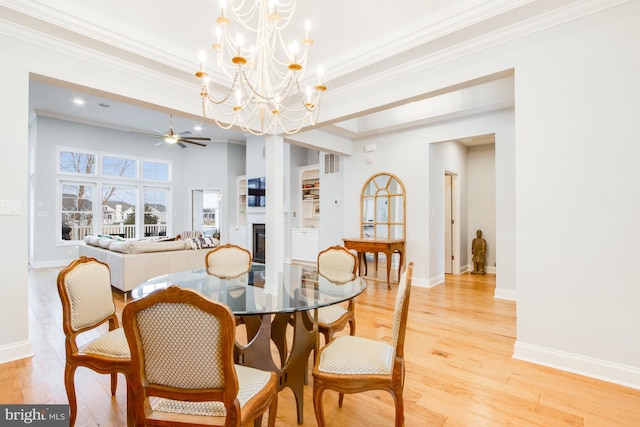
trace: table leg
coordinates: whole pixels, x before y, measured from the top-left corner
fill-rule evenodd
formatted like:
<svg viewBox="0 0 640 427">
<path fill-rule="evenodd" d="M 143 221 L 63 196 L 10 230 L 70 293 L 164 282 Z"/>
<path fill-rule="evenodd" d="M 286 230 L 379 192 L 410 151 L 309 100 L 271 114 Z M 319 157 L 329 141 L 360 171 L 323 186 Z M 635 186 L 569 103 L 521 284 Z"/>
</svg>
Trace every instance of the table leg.
<svg viewBox="0 0 640 427">
<path fill-rule="evenodd" d="M 399 283 L 401 275 L 401 272 L 404 260 L 404 255 L 403 251 L 398 251 L 399 255 L 399 259 L 398 276 L 398 283 Z"/>
<path fill-rule="evenodd" d="M 389 291 L 391 289 L 390 282 L 390 274 L 392 259 L 392 253 L 386 252 L 385 251 L 386 259 L 386 263 L 387 283 Z"/>
<path fill-rule="evenodd" d="M 297 311 L 293 313 L 294 319 L 294 323 L 293 340 L 291 348 L 291 352 L 282 370 L 285 373 L 282 387 L 289 387 L 294 394 L 296 400 L 298 425 L 303 423 L 303 407 L 304 401 L 303 396 L 305 381 L 305 376 L 308 366 L 308 360 L 311 352 L 317 344 L 317 336 L 318 332 L 317 323 L 312 320 L 306 311 Z"/>
</svg>

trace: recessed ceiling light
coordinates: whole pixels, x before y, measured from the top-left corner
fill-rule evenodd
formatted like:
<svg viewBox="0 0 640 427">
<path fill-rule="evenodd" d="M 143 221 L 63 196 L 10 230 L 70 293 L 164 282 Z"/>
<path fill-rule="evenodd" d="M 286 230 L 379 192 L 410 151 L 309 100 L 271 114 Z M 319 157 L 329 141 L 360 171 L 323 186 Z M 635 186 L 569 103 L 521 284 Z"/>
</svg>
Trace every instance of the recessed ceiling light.
<svg viewBox="0 0 640 427">
<path fill-rule="evenodd" d="M 105 103 L 99 103 L 98 105 L 105 108 L 109 108 L 110 106 L 109 104 Z"/>
<path fill-rule="evenodd" d="M 84 105 L 85 103 L 85 101 L 81 99 L 77 98 L 76 98 L 73 100 L 74 104 L 79 105 Z"/>
<path fill-rule="evenodd" d="M 199 131 L 203 130 L 202 129 L 202 126 L 196 125 L 195 127 L 194 125 L 194 130 Z"/>
</svg>

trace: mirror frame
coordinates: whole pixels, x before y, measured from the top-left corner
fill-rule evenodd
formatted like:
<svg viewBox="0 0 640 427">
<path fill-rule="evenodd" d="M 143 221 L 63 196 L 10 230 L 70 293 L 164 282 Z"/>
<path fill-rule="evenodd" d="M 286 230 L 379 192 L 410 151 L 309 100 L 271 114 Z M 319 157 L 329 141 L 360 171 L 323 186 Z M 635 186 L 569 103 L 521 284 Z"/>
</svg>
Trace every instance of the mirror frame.
<svg viewBox="0 0 640 427">
<path fill-rule="evenodd" d="M 370 177 L 365 183 L 362 188 L 361 195 L 361 203 L 360 208 L 361 216 L 360 237 L 378 239 L 378 226 L 386 227 L 387 235 L 386 239 L 399 238 L 397 237 L 391 237 L 391 228 L 394 226 L 402 226 L 402 240 L 406 240 L 406 193 L 404 185 L 400 179 L 395 175 L 387 172 L 380 172 Z M 401 221 L 392 221 L 392 219 L 388 214 L 386 220 L 377 220 L 377 214 L 378 200 L 384 198 L 388 201 L 397 197 L 401 197 L 402 208 L 402 216 Z M 366 210 L 369 205 L 368 200 L 372 200 L 371 206 L 374 210 L 374 216 L 372 221 L 366 221 L 365 216 Z M 389 191 L 389 187 L 394 180 L 397 182 L 400 192 L 393 192 Z M 373 236 L 365 236 L 365 226 L 368 228 L 373 227 Z M 374 194 L 367 193 L 367 188 L 372 184 L 375 188 Z M 380 177 L 386 178 L 380 181 Z M 384 186 L 378 185 L 386 183 Z"/>
</svg>

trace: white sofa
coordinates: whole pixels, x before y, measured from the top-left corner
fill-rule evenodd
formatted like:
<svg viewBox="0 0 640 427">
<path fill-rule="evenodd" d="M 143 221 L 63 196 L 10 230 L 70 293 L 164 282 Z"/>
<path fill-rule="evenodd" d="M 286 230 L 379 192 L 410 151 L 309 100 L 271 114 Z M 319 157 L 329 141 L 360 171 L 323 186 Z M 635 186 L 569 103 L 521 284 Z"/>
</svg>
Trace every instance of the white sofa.
<svg viewBox="0 0 640 427">
<path fill-rule="evenodd" d="M 85 244 L 79 247 L 80 256 L 94 257 L 110 266 L 112 286 L 124 292 L 129 292 L 139 284 L 151 278 L 171 273 L 205 267 L 205 254 L 220 243 L 213 238 L 213 243 L 200 249 L 192 249 L 191 239 L 164 242 L 158 241 L 119 241 L 114 239 L 110 242 L 106 242 L 104 238 L 93 238 L 90 244 L 90 239 L 85 239 Z"/>
</svg>

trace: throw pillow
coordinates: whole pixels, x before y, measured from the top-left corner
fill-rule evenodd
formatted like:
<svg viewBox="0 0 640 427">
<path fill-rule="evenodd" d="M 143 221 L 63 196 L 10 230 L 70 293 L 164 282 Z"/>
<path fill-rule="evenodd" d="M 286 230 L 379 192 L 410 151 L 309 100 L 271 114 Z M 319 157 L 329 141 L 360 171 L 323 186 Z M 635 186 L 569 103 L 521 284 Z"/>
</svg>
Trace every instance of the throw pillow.
<svg viewBox="0 0 640 427">
<path fill-rule="evenodd" d="M 209 237 L 195 237 L 190 239 L 192 249 L 213 248 L 217 247 L 219 245 L 219 241 L 217 239 Z"/>
</svg>

